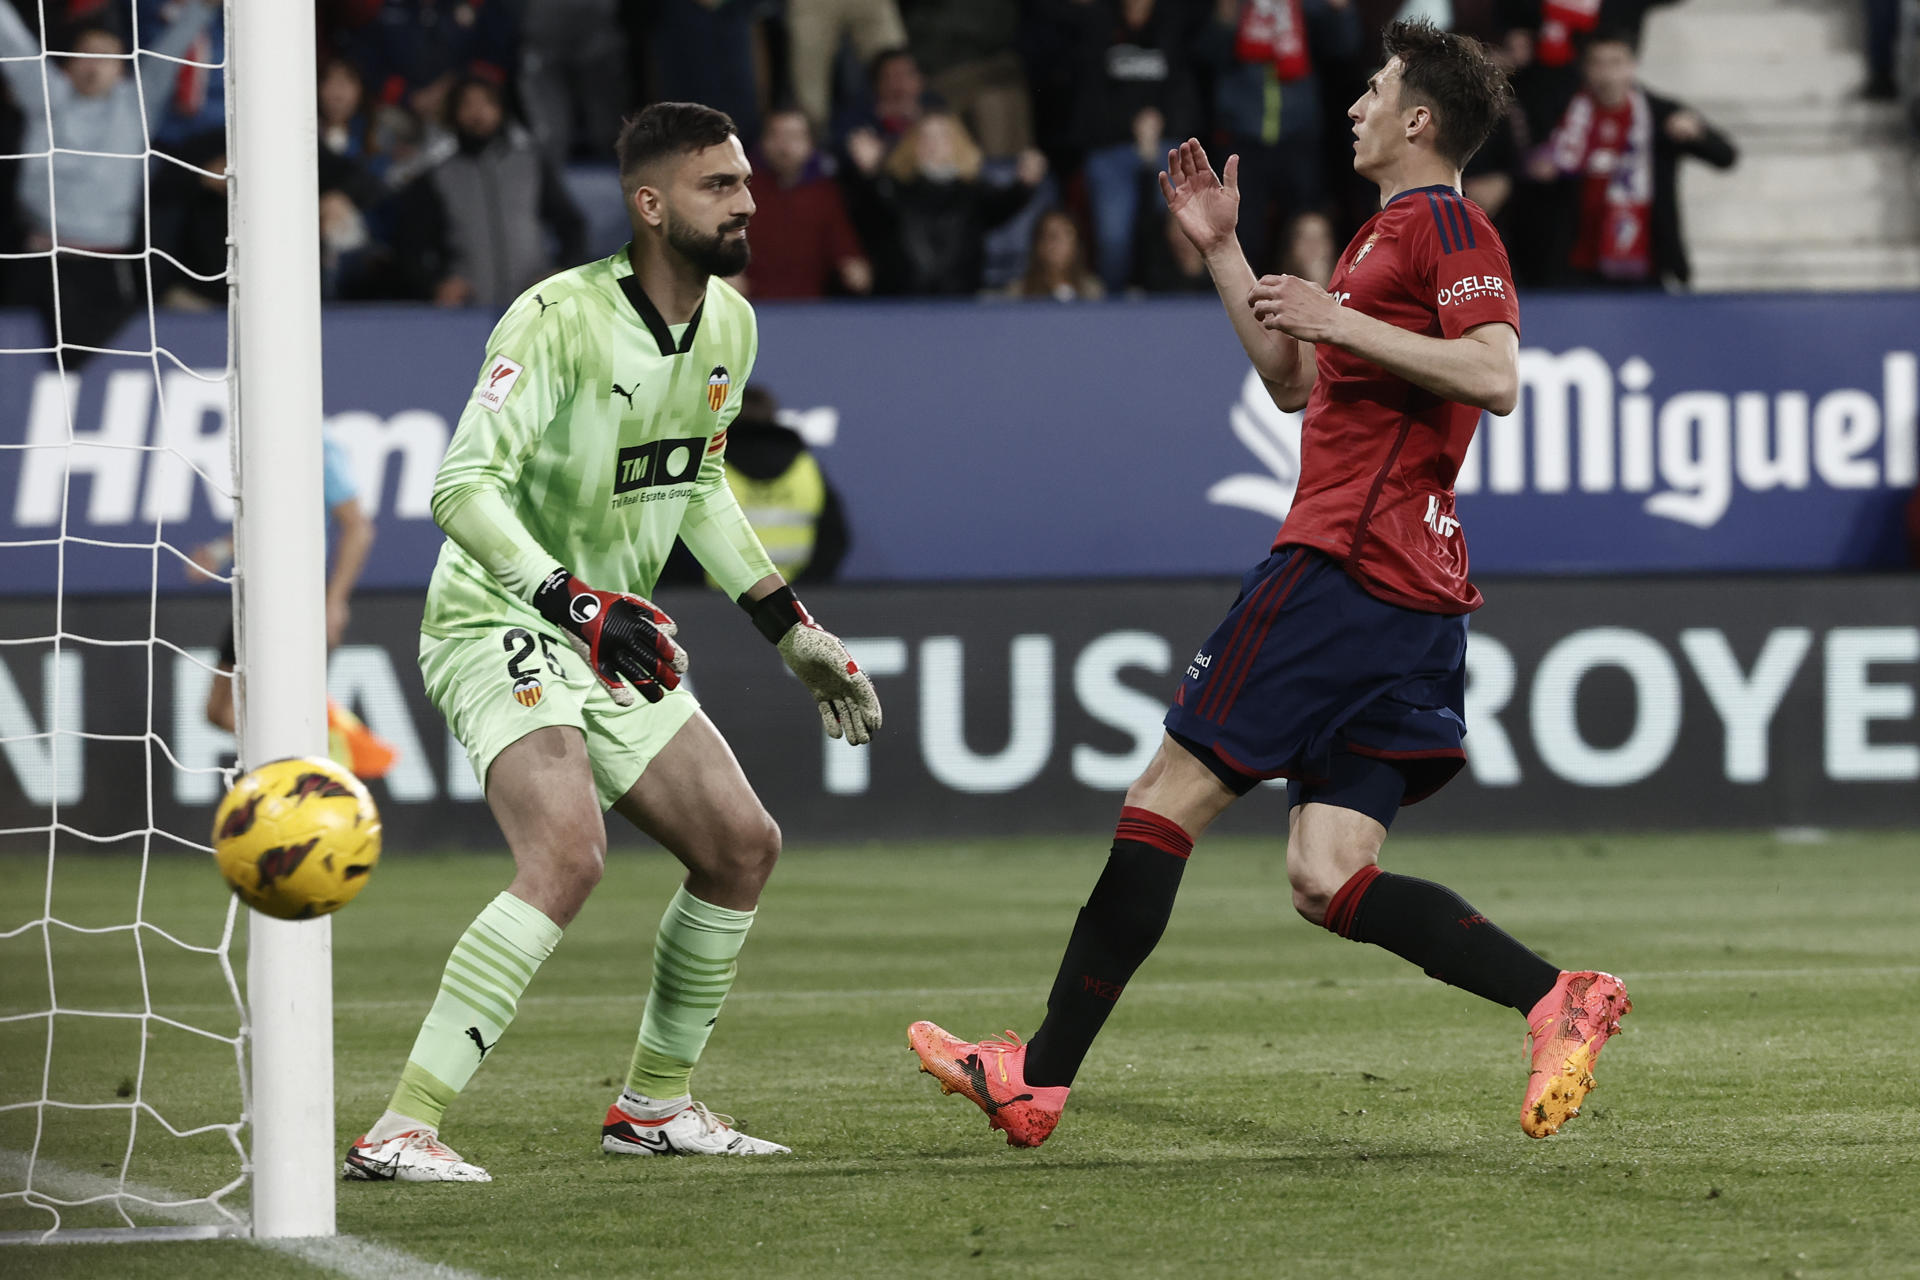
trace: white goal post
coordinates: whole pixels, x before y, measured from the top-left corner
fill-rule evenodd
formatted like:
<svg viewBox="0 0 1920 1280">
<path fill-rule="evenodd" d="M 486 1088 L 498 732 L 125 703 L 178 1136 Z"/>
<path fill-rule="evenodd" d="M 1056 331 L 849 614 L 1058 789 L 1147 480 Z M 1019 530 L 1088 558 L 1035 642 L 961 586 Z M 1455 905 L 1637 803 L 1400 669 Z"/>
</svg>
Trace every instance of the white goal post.
<svg viewBox="0 0 1920 1280">
<path fill-rule="evenodd" d="M 227 0 L 228 102 L 234 441 L 237 485 L 235 597 L 239 671 L 240 760 L 249 767 L 277 758 L 327 753 L 321 352 L 317 193 L 316 58 L 313 9 L 287 0 Z M 284 922 L 249 913 L 247 973 L 252 1135 L 251 1229 L 257 1238 L 333 1235 L 337 1154 L 334 1143 L 331 920 Z"/>
</svg>

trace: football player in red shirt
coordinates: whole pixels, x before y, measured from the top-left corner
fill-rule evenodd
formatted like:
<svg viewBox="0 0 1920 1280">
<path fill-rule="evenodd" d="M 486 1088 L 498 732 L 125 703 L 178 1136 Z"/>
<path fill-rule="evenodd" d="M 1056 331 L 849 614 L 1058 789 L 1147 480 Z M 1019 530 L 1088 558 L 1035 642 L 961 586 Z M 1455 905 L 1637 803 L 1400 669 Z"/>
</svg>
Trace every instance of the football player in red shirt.
<svg viewBox="0 0 1920 1280">
<path fill-rule="evenodd" d="M 1481 412 L 1509 413 L 1517 400 L 1518 314 L 1506 253 L 1487 215 L 1458 193 L 1462 167 L 1507 108 L 1507 83 L 1480 44 L 1421 23 L 1395 22 L 1385 32 L 1386 63 L 1351 109 L 1356 171 L 1380 186 L 1382 206 L 1342 255 L 1328 289 L 1288 275 L 1255 279 L 1236 241 L 1238 157 L 1228 159 L 1222 185 L 1195 140 L 1173 151 L 1160 181 L 1171 214 L 1205 259 L 1236 332 L 1279 408 L 1304 411 L 1298 495 L 1267 560 L 1246 575 L 1239 598 L 1187 667 L 1156 758 L 1128 792 L 1108 864 L 1080 915 L 1033 1041 L 965 1042 L 924 1021 L 908 1031 L 923 1068 L 980 1106 L 1012 1145 L 1037 1146 L 1055 1127 L 1074 1075 L 1126 984 L 1162 935 L 1193 841 L 1235 800 L 1267 777 L 1289 779 L 1287 869 L 1297 912 L 1340 936 L 1385 947 L 1438 979 L 1517 1010 L 1529 1020 L 1531 1071 L 1521 1111 L 1524 1132 L 1544 1138 L 1573 1116 L 1592 1084 L 1593 1061 L 1630 1006 L 1623 984 L 1603 972 L 1557 970 L 1441 885 L 1380 870 L 1378 854 L 1397 809 L 1434 793 L 1461 768 L 1466 614 L 1478 607 L 1452 485 Z"/>
</svg>

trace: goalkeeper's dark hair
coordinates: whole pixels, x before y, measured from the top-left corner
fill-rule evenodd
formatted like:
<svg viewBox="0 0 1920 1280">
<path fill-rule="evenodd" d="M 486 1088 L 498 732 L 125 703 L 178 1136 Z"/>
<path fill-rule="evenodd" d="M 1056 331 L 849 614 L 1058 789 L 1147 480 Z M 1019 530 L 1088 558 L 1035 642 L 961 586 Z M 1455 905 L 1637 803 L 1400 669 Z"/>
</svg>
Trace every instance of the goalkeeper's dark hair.
<svg viewBox="0 0 1920 1280">
<path fill-rule="evenodd" d="M 1384 59 L 1400 58 L 1402 68 L 1399 106 L 1424 105 L 1434 114 L 1436 151 L 1462 167 L 1508 113 L 1511 97 L 1507 77 L 1481 43 L 1469 37 L 1442 31 L 1426 20 L 1391 22 L 1382 33 Z"/>
<path fill-rule="evenodd" d="M 728 114 L 700 104 L 681 102 L 652 103 L 623 122 L 615 147 L 622 188 L 628 196 L 641 185 L 641 173 L 663 159 L 688 154 L 723 143 L 739 131 Z"/>
</svg>

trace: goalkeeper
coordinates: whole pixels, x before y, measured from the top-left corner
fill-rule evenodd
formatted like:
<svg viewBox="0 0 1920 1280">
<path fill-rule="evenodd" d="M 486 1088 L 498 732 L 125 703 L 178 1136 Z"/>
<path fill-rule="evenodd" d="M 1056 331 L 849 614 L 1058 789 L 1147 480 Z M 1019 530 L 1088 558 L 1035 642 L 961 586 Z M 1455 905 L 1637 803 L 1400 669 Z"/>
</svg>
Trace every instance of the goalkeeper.
<svg viewBox="0 0 1920 1280">
<path fill-rule="evenodd" d="M 427 691 L 467 751 L 516 862 L 515 878 L 459 938 L 385 1114 L 346 1152 L 344 1176 L 372 1180 L 489 1181 L 438 1139 L 443 1114 L 508 1028 L 520 996 L 600 878 L 607 844 L 603 811 L 613 809 L 676 855 L 689 874 L 667 907 L 653 946 L 652 981 L 625 1085 L 602 1124 L 603 1151 L 639 1155 L 749 1155 L 788 1149 L 744 1134 L 691 1098 L 690 1079 L 729 989 L 781 838 L 727 745 L 679 679 L 688 664 L 669 618 L 645 599 L 678 534 L 816 698 L 828 735 L 862 745 L 882 723 L 874 688 L 837 639 L 817 626 L 772 566 L 725 482 L 725 442 L 758 350 L 753 310 L 725 281 L 748 263 L 749 165 L 730 118 L 700 105 L 660 102 L 625 123 L 616 150 L 634 240 L 612 257 L 550 277 L 516 300 L 499 323 L 435 485 L 433 514 L 447 535 L 427 596 L 419 657 Z"/>
</svg>

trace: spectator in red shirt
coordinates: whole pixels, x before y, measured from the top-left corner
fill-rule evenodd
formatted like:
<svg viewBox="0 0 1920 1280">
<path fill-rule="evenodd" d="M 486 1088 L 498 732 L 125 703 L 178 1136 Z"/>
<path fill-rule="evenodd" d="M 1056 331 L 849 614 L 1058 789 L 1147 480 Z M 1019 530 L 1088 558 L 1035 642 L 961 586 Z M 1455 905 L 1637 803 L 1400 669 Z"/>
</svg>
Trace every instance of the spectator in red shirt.
<svg viewBox="0 0 1920 1280">
<path fill-rule="evenodd" d="M 752 230 L 753 257 L 745 277 L 749 294 L 757 300 L 784 298 L 816 298 L 835 291 L 856 295 L 870 294 L 873 286 L 873 269 L 851 225 L 837 185 L 823 174 L 807 116 L 797 108 L 785 108 L 770 115 L 765 123 L 753 192 L 758 209 Z"/>
<path fill-rule="evenodd" d="M 1648 92 L 1637 80 L 1637 58 L 1628 35 L 1603 29 L 1590 40 L 1584 54 L 1584 81 L 1549 140 L 1531 163 L 1535 180 L 1560 183 L 1560 200 L 1572 203 L 1568 216 L 1553 219 L 1553 226 L 1572 229 L 1571 245 L 1554 259 L 1565 265 L 1563 284 L 1649 288 L 1686 285 L 1691 275 L 1681 229 L 1677 184 L 1679 157 L 1690 154 L 1720 168 L 1730 168 L 1738 159 L 1734 144 L 1693 110 Z"/>
</svg>

